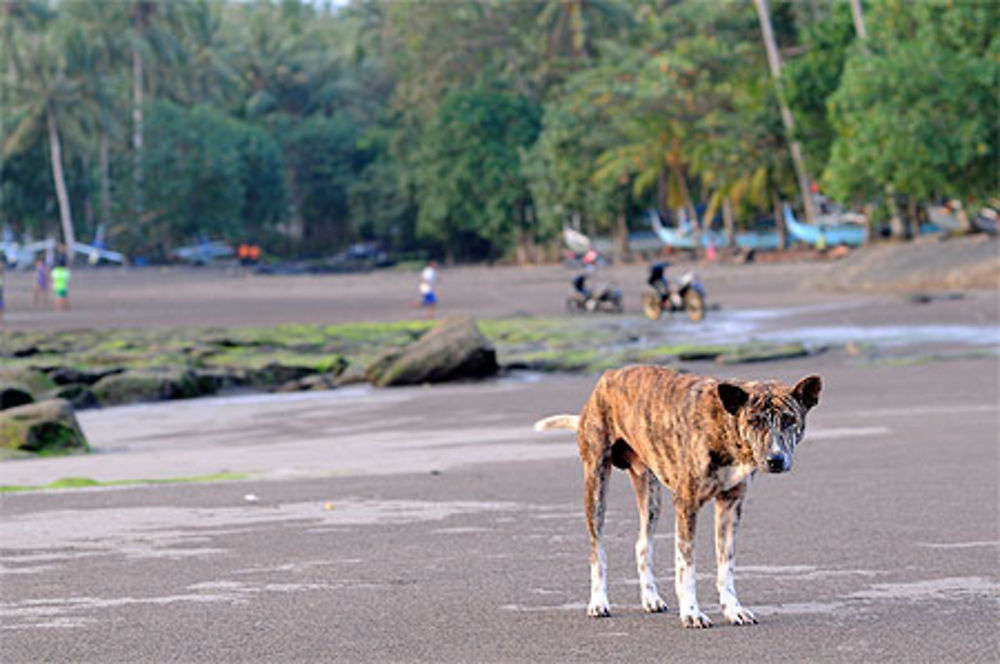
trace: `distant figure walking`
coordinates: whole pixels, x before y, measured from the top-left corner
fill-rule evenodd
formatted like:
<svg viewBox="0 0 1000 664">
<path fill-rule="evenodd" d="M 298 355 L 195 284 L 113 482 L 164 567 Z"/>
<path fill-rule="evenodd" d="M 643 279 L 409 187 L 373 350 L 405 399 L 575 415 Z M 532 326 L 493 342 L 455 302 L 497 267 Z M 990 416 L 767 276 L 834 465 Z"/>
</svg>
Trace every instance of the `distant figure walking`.
<svg viewBox="0 0 1000 664">
<path fill-rule="evenodd" d="M 419 305 L 425 309 L 427 319 L 433 318 L 435 308 L 437 301 L 435 289 L 438 278 L 437 271 L 437 263 L 431 259 L 421 273 L 421 280 L 419 288 L 421 296 Z"/>
<path fill-rule="evenodd" d="M 34 306 L 47 306 L 49 298 L 49 267 L 43 258 L 40 257 L 35 259 L 35 280 L 33 296 L 33 302 Z"/>
<path fill-rule="evenodd" d="M 71 273 L 66 264 L 65 258 L 61 257 L 58 261 L 56 267 L 51 270 L 51 274 L 52 288 L 54 296 L 54 310 L 59 311 L 68 311 L 70 307 L 68 296 L 68 290 Z"/>
</svg>

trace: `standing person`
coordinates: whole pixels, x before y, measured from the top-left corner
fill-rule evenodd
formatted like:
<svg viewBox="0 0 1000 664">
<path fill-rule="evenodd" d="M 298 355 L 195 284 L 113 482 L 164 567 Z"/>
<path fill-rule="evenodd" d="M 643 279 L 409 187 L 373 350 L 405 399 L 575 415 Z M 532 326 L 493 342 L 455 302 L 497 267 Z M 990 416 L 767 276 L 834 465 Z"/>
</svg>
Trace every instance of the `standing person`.
<svg viewBox="0 0 1000 664">
<path fill-rule="evenodd" d="M 433 318 L 434 309 L 436 305 L 437 301 L 435 290 L 438 277 L 437 274 L 437 262 L 431 259 L 421 273 L 421 282 L 419 288 L 421 295 L 420 306 L 425 308 L 427 320 Z"/>
<path fill-rule="evenodd" d="M 64 257 L 60 257 L 55 268 L 51 269 L 51 276 L 54 298 L 54 309 L 57 311 L 68 311 L 70 307 L 68 297 L 68 286 L 71 274 Z"/>
<path fill-rule="evenodd" d="M 49 297 L 49 268 L 44 258 L 38 257 L 35 261 L 35 281 L 33 297 L 33 302 L 34 306 L 47 306 Z"/>
</svg>

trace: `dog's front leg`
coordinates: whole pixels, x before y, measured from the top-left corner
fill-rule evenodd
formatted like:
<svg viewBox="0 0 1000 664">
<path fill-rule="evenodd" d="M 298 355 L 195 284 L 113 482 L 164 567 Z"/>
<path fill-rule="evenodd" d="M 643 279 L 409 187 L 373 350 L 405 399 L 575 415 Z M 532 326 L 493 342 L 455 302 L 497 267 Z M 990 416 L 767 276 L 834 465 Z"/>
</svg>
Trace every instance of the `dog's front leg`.
<svg viewBox="0 0 1000 664">
<path fill-rule="evenodd" d="M 706 628 L 712 625 L 710 619 L 700 610 L 696 594 L 696 568 L 694 554 L 694 541 L 697 511 L 697 505 L 675 502 L 676 517 L 675 558 L 675 586 L 682 625 L 691 628 Z"/>
<path fill-rule="evenodd" d="M 718 496 L 715 502 L 716 534 L 717 587 L 722 611 L 726 619 L 734 625 L 748 625 L 758 623 L 752 612 L 742 607 L 736 595 L 734 577 L 735 555 L 735 535 L 741 515 L 746 488 L 744 483 L 733 489 Z"/>
</svg>

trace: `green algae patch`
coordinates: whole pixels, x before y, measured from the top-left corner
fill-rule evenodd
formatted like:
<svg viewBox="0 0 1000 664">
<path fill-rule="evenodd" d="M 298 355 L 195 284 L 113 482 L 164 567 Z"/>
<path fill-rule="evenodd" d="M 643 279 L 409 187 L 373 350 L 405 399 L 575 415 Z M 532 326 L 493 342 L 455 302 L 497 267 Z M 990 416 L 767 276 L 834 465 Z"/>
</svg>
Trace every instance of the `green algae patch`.
<svg viewBox="0 0 1000 664">
<path fill-rule="evenodd" d="M 734 346 L 722 345 L 673 344 L 657 346 L 643 349 L 636 355 L 639 362 L 655 362 L 665 360 L 692 361 L 714 360 L 721 355 L 734 351 Z"/>
<path fill-rule="evenodd" d="M 796 343 L 772 346 L 768 345 L 750 345 L 737 347 L 730 351 L 718 356 L 716 362 L 729 365 L 735 364 L 773 361 L 805 357 L 811 353 L 803 344 Z"/>
<path fill-rule="evenodd" d="M 549 350 L 529 351 L 508 355 L 505 359 L 505 365 L 518 368 L 522 368 L 549 373 L 560 372 L 570 372 L 597 373 L 607 369 L 616 368 L 628 363 L 627 358 L 619 353 L 613 353 L 600 349 L 570 349 L 568 350 Z"/>
<path fill-rule="evenodd" d="M 213 474 L 183 477 L 144 479 L 132 479 L 101 481 L 85 477 L 65 477 L 43 485 L 0 485 L 0 493 L 7 493 L 49 490 L 56 490 L 103 487 L 152 485 L 190 483 L 204 483 L 239 480 L 249 479 L 249 474 L 243 473 L 222 472 Z"/>
</svg>

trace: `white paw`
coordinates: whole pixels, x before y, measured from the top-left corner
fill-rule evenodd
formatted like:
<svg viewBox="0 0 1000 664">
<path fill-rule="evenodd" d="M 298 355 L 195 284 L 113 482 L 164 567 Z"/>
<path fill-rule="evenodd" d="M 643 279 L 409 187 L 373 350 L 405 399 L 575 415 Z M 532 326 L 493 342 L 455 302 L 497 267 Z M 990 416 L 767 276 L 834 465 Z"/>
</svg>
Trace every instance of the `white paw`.
<svg viewBox="0 0 1000 664">
<path fill-rule="evenodd" d="M 667 606 L 655 590 L 651 592 L 643 592 L 641 600 L 644 611 L 651 613 L 659 613 L 667 611 Z"/>
<path fill-rule="evenodd" d="M 751 611 L 738 604 L 732 605 L 723 604 L 722 608 L 724 615 L 728 622 L 734 625 L 751 625 L 759 623 Z"/>
<path fill-rule="evenodd" d="M 710 628 L 712 624 L 711 620 L 703 613 L 696 606 L 681 613 L 680 618 L 682 625 L 686 628 L 694 628 L 699 629 Z"/>
<path fill-rule="evenodd" d="M 609 605 L 606 596 L 600 596 L 596 597 L 592 597 L 587 609 L 587 614 L 592 617 L 599 618 L 608 617 L 611 615 Z"/>
</svg>

